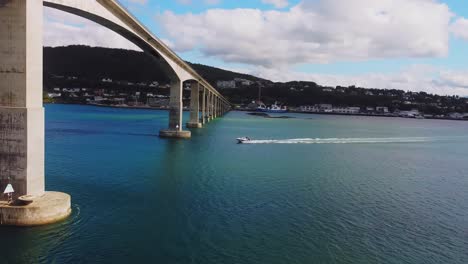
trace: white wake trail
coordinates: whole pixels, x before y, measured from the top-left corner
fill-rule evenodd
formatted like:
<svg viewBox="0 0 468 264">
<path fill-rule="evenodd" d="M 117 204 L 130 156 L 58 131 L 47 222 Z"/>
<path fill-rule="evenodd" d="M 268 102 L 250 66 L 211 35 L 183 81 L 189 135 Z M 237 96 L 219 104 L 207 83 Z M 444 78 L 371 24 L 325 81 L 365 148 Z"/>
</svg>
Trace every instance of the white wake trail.
<svg viewBox="0 0 468 264">
<path fill-rule="evenodd" d="M 243 142 L 245 144 L 348 144 L 371 143 L 405 143 L 424 142 L 428 142 L 434 140 L 427 137 L 394 137 L 392 138 L 308 138 L 286 139 L 281 139 L 259 140 L 254 140 Z"/>
</svg>

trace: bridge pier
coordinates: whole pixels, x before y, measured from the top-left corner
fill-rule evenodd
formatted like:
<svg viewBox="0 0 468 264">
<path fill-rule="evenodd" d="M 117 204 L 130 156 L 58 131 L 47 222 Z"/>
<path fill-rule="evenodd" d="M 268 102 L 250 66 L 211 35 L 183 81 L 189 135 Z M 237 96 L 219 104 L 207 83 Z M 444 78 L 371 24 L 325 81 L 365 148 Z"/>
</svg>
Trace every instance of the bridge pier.
<svg viewBox="0 0 468 264">
<path fill-rule="evenodd" d="M 217 115 L 216 117 L 216 98 L 214 94 L 213 93 L 212 102 L 212 117 L 213 115 L 212 119 L 216 119 Z"/>
<path fill-rule="evenodd" d="M 182 123 L 183 105 L 182 100 L 183 82 L 178 80 L 171 83 L 169 110 L 169 128 L 160 131 L 159 134 L 160 137 L 169 138 L 191 138 L 191 131 L 182 131 Z"/>
<path fill-rule="evenodd" d="M 52 223 L 66 218 L 71 212 L 71 199 L 68 194 L 45 191 L 44 161 L 45 131 L 44 109 L 42 103 L 42 79 L 43 73 L 42 38 L 43 10 L 42 1 L 18 0 L 0 1 L 0 196 L 0 225 L 11 225 L 28 226 Z M 10 203 L 7 198 L 3 193 L 8 184 L 12 185 L 14 192 Z"/>
<path fill-rule="evenodd" d="M 201 121 L 203 127 L 206 123 L 206 89 L 207 88 L 203 87 L 202 100 L 202 106 Z"/>
<path fill-rule="evenodd" d="M 212 100 L 212 95 L 210 91 L 208 91 L 207 96 L 207 122 L 210 122 L 212 119 L 212 113 L 211 109 L 213 108 L 211 108 Z"/>
<path fill-rule="evenodd" d="M 212 95 L 212 110 L 211 108 L 212 115 L 212 119 L 215 119 L 216 117 L 216 111 L 215 113 L 216 107 L 215 109 L 216 98 L 213 93 Z"/>
<path fill-rule="evenodd" d="M 192 83 L 191 88 L 190 110 L 190 120 L 186 125 L 187 128 L 200 128 L 202 127 L 202 123 L 200 123 L 199 115 L 200 111 L 199 104 L 199 92 L 200 94 L 199 88 L 199 84 L 197 81 L 196 83 Z"/>
<path fill-rule="evenodd" d="M 213 99 L 213 119 L 216 119 L 217 117 L 217 99 L 215 96 Z"/>
</svg>

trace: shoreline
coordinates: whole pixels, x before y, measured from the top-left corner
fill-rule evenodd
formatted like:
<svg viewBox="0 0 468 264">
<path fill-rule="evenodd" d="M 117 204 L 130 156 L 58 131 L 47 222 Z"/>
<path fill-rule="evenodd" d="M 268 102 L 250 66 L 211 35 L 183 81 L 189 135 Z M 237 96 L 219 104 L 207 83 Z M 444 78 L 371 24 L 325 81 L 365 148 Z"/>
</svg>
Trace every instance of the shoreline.
<svg viewBox="0 0 468 264">
<path fill-rule="evenodd" d="M 337 113 L 315 112 L 289 111 L 283 114 L 291 113 L 308 114 L 323 115 L 346 116 L 358 116 L 375 117 L 398 118 L 413 119 L 417 118 L 406 117 L 402 117 L 395 115 L 374 114 L 362 113 L 355 114 L 343 113 Z M 163 107 L 139 106 L 129 106 L 115 105 L 93 104 L 66 103 L 55 103 L 47 102 L 46 104 L 82 105 L 87 106 L 91 106 L 111 108 L 130 109 L 156 110 L 169 110 L 169 108 Z M 468 119 L 439 118 L 433 117 L 426 117 L 420 120 L 428 119 L 426 120 L 438 120 L 459 121 L 468 121 Z M 249 112 L 255 112 L 254 110 L 244 109 L 234 109 L 230 111 Z M 190 109 L 184 107 L 183 111 L 190 111 Z"/>
<path fill-rule="evenodd" d="M 290 110 L 287 112 L 281 114 L 296 113 L 302 114 L 323 115 L 345 116 L 357 116 L 376 117 L 397 118 L 412 119 L 416 119 L 418 118 L 410 117 L 403 117 L 396 115 L 373 114 L 363 113 L 352 114 L 348 113 L 337 113 L 315 112 L 306 112 Z M 426 119 L 429 120 L 440 120 L 459 121 L 468 121 L 468 119 L 462 119 L 444 118 L 428 117 L 427 117 L 419 119 L 422 120 Z M 241 109 L 236 109 L 232 111 L 247 112 L 255 112 L 255 110 Z"/>
</svg>

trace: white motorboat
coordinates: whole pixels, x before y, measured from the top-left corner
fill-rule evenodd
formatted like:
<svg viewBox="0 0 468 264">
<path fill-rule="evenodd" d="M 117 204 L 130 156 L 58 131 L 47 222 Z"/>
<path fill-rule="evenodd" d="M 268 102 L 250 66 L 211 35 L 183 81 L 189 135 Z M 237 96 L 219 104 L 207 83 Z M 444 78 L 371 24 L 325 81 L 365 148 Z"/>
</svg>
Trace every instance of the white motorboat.
<svg viewBox="0 0 468 264">
<path fill-rule="evenodd" d="M 248 137 L 241 137 L 236 139 L 238 142 L 238 144 L 241 144 L 252 140 Z"/>
</svg>

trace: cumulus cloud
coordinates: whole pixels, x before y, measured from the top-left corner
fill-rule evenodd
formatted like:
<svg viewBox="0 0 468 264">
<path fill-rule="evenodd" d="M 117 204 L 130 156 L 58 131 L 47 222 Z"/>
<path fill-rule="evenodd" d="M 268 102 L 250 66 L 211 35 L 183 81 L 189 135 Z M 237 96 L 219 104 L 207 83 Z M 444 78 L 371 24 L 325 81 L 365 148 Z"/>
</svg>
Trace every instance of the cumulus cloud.
<svg viewBox="0 0 468 264">
<path fill-rule="evenodd" d="M 79 44 L 84 45 L 124 49 L 141 50 L 131 42 L 112 31 L 102 26 L 83 18 L 50 8 L 45 8 L 44 17 L 44 46 L 62 46 Z"/>
<path fill-rule="evenodd" d="M 185 14 L 179 15 L 169 11 L 157 16 L 157 20 L 165 30 L 166 34 L 174 43 L 177 51 L 185 51 L 199 49 L 203 54 L 221 59 L 225 61 L 259 65 L 266 67 L 304 63 L 326 63 L 338 61 L 359 61 L 378 58 L 399 58 L 442 57 L 448 54 L 449 24 L 452 14 L 447 5 L 431 0 L 381 0 L 377 1 L 359 0 L 307 0 L 285 11 L 249 9 L 212 9 L 200 14 Z"/>
<path fill-rule="evenodd" d="M 454 36 L 465 40 L 468 40 L 468 19 L 463 18 L 459 18 L 451 25 L 450 29 Z"/>
<path fill-rule="evenodd" d="M 284 8 L 288 6 L 289 4 L 288 0 L 262 0 L 262 3 L 269 4 L 270 4 L 276 7 L 277 8 Z"/>
</svg>

